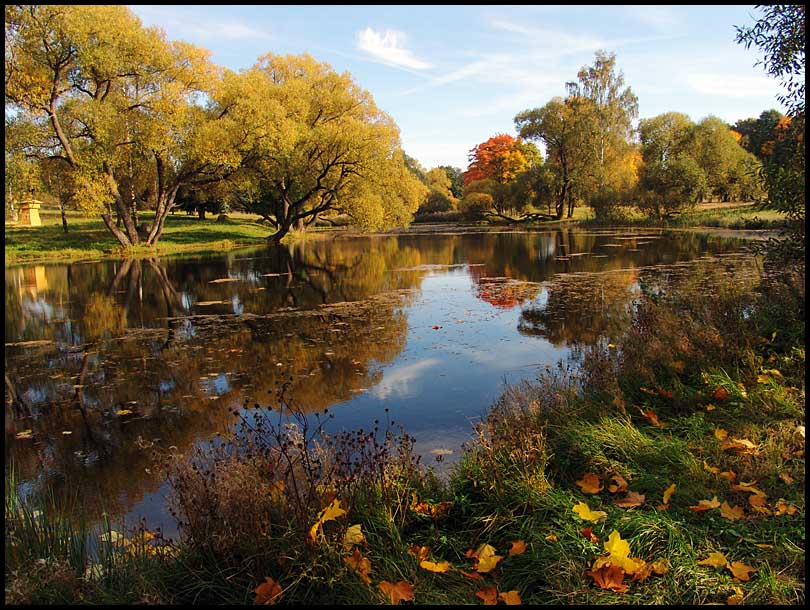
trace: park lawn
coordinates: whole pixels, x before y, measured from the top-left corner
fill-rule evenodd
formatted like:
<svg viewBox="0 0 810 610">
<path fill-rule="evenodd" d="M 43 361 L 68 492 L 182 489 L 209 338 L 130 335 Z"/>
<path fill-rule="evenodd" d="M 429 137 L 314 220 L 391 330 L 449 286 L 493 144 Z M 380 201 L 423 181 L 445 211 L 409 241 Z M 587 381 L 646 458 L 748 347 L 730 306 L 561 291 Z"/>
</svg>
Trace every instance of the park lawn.
<svg viewBox="0 0 810 610">
<path fill-rule="evenodd" d="M 43 222 L 42 227 L 21 227 L 5 225 L 5 264 L 56 259 L 65 260 L 93 259 L 122 256 L 123 251 L 115 239 L 109 232 L 100 218 L 89 218 L 77 212 L 68 212 L 68 234 L 63 232 L 60 214 L 55 210 L 42 210 L 40 215 Z M 215 216 L 201 221 L 195 216 L 177 214 L 167 219 L 164 232 L 155 248 L 139 247 L 131 249 L 130 254 L 146 256 L 150 255 L 229 250 L 241 246 L 265 244 L 273 231 L 269 226 L 255 222 L 256 216 L 241 214 L 232 214 L 227 222 L 217 222 Z M 153 215 L 144 211 L 140 216 L 141 221 L 151 221 Z"/>
</svg>

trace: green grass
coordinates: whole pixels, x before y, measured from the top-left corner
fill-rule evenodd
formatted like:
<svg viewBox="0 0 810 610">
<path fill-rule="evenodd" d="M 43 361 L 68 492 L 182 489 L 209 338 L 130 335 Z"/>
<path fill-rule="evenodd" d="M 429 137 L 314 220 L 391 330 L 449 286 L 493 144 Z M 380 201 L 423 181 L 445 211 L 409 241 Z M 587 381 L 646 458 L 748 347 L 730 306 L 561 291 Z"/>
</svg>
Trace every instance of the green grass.
<svg viewBox="0 0 810 610">
<path fill-rule="evenodd" d="M 699 204 L 693 209 L 666 219 L 660 219 L 650 218 L 633 208 L 622 208 L 620 221 L 610 220 L 611 225 L 682 227 L 710 227 L 742 230 L 779 229 L 785 226 L 786 220 L 784 215 L 774 210 L 763 209 L 753 204 L 737 203 L 719 205 L 715 207 L 710 204 Z M 600 224 L 593 216 L 585 219 L 586 224 Z"/>
</svg>

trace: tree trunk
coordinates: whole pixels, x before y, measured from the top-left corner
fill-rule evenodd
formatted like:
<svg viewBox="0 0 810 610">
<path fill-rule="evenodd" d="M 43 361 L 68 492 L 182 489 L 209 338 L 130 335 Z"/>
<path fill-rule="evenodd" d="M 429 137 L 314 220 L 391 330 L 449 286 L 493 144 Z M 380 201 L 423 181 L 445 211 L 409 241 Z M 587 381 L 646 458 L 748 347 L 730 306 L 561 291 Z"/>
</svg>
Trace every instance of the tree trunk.
<svg viewBox="0 0 810 610">
<path fill-rule="evenodd" d="M 205 216 L 206 212 L 204 207 L 199 207 L 198 210 L 198 219 L 201 220 L 205 220 Z"/>
<path fill-rule="evenodd" d="M 68 226 L 66 214 L 65 203 L 63 196 L 60 195 L 59 200 L 59 204 L 60 210 L 63 230 L 66 235 L 68 232 Z"/>
<path fill-rule="evenodd" d="M 119 229 L 108 213 L 103 213 L 101 217 L 108 229 L 123 247 L 130 247 L 133 245 L 126 234 Z"/>
</svg>

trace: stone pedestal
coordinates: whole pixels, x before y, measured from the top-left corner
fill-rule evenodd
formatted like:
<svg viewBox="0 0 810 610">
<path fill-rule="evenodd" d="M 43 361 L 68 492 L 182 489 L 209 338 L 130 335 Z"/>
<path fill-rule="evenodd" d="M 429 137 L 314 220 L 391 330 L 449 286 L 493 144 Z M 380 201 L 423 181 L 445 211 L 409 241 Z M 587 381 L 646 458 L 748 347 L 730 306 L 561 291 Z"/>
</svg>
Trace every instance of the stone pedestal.
<svg viewBox="0 0 810 610">
<path fill-rule="evenodd" d="M 38 211 L 41 205 L 41 202 L 34 200 L 31 201 L 21 202 L 19 215 L 18 226 L 41 226 L 42 224 Z"/>
</svg>

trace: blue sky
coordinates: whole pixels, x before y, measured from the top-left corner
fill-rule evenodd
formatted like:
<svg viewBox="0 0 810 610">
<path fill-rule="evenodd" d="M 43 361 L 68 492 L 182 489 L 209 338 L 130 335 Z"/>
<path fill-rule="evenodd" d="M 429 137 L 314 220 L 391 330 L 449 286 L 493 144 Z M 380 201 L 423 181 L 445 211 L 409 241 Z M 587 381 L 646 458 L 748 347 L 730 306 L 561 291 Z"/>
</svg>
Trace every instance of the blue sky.
<svg viewBox="0 0 810 610">
<path fill-rule="evenodd" d="M 281 55 L 308 53 L 339 72 L 350 71 L 358 85 L 370 92 L 379 107 L 393 117 L 399 127 L 404 150 L 428 169 L 447 164 L 466 169 L 468 150 L 497 133 L 515 134 L 513 119 L 518 112 L 543 105 L 554 96 L 565 96 L 565 81 L 575 80 L 578 69 L 593 62 L 596 49 L 615 52 L 619 69 L 638 98 L 640 119 L 678 110 L 697 121 L 711 113 L 731 123 L 780 106 L 775 96 L 781 91 L 777 82 L 754 64 L 760 57 L 758 50 L 735 43 L 735 25 L 752 25 L 759 13 L 753 6 L 440 6 L 426 5 L 270 6 L 232 5 L 180 6 L 130 6 L 146 26 L 159 25 L 171 39 L 184 40 L 211 50 L 213 62 L 237 70 L 251 66 L 259 56 L 268 52 Z"/>
</svg>

